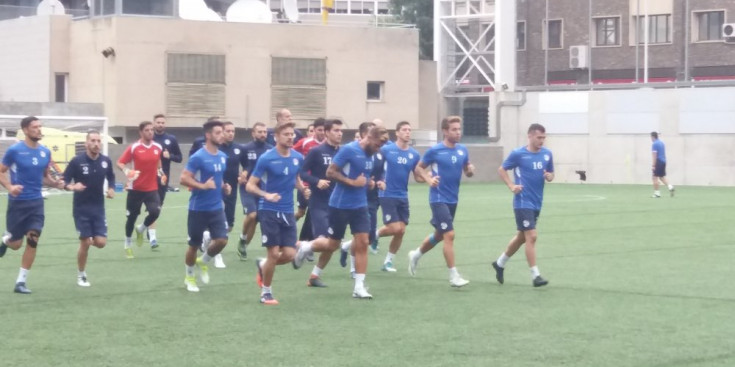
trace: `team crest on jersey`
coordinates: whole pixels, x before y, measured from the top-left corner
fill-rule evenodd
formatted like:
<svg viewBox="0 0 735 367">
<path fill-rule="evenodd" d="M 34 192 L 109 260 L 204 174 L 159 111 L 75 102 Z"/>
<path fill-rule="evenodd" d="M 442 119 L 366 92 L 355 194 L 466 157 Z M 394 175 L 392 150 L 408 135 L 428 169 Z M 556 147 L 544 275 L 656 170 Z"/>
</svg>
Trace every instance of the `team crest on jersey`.
<svg viewBox="0 0 735 367">
<path fill-rule="evenodd" d="M 296 158 L 294 158 L 293 161 L 294 166 L 298 166 L 298 159 Z"/>
<path fill-rule="evenodd" d="M 102 161 L 104 162 L 101 162 L 101 167 L 105 169 L 108 168 L 108 165 L 106 161 Z"/>
<path fill-rule="evenodd" d="M 170 139 L 165 139 L 164 143 L 167 145 L 170 145 L 171 143 Z"/>
<path fill-rule="evenodd" d="M 155 155 L 158 155 L 159 153 L 157 149 L 154 149 L 153 151 Z"/>
<path fill-rule="evenodd" d="M 237 156 L 238 155 L 241 153 L 240 149 L 236 148 L 235 147 L 234 152 Z"/>
<path fill-rule="evenodd" d="M 44 158 L 46 157 L 46 153 L 43 151 L 41 151 L 40 154 L 40 156 Z"/>
<path fill-rule="evenodd" d="M 413 159 L 414 157 L 415 156 L 411 153 L 409 153 L 408 157 L 409 159 Z"/>
<path fill-rule="evenodd" d="M 382 153 L 377 153 L 376 155 L 378 160 L 382 160 L 383 158 L 381 154 Z"/>
<path fill-rule="evenodd" d="M 547 153 L 545 156 L 544 154 L 544 159 L 545 161 L 549 161 L 550 159 L 550 157 Z"/>
<path fill-rule="evenodd" d="M 464 152 L 460 150 L 461 151 L 459 151 L 456 153 L 460 156 L 463 156 L 464 154 Z"/>
<path fill-rule="evenodd" d="M 226 162 L 226 160 L 223 156 L 221 159 L 221 163 L 225 164 Z"/>
</svg>

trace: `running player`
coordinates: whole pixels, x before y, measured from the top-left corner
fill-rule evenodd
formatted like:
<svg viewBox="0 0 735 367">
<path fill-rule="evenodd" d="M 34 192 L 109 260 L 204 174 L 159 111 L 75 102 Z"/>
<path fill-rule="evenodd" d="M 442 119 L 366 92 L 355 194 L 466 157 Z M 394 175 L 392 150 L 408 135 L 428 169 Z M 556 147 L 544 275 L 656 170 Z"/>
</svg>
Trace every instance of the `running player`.
<svg viewBox="0 0 735 367">
<path fill-rule="evenodd" d="M 101 154 L 101 135 L 97 130 L 92 130 L 87 133 L 85 145 L 85 152 L 78 155 L 70 161 L 64 172 L 65 190 L 74 191 L 73 204 L 73 216 L 80 243 L 77 255 L 78 268 L 77 285 L 87 288 L 91 285 L 85 272 L 89 248 L 93 246 L 101 249 L 105 247 L 107 240 L 107 224 L 104 200 L 104 186 L 106 178 L 108 187 L 106 197 L 112 200 L 114 193 L 115 177 L 111 160 L 106 156 Z"/>
<path fill-rule="evenodd" d="M 439 178 L 439 185 L 430 189 L 429 201 L 432 212 L 431 224 L 435 227 L 435 232 L 427 237 L 419 248 L 409 252 L 409 273 L 414 276 L 421 256 L 435 247 L 439 242 L 444 241 L 443 250 L 446 264 L 449 269 L 449 282 L 452 287 L 462 287 L 470 282 L 462 278 L 455 266 L 454 245 L 455 234 L 453 223 L 457 207 L 461 177 L 463 172 L 468 177 L 472 177 L 474 173 L 474 167 L 470 162 L 467 148 L 459 142 L 461 138 L 461 118 L 457 116 L 450 116 L 442 120 L 441 126 L 444 137 L 443 141 L 430 148 L 424 155 L 419 165 L 422 170 L 431 167 L 432 177 Z"/>
<path fill-rule="evenodd" d="M 136 244 L 142 247 L 143 235 L 151 224 L 155 223 L 160 213 L 161 206 L 158 191 L 159 176 L 164 181 L 168 179 L 163 173 L 161 166 L 162 147 L 153 140 L 154 132 L 153 123 L 149 121 L 144 121 L 139 124 L 140 140 L 130 145 L 123 153 L 117 163 L 118 168 L 123 171 L 128 179 L 128 193 L 126 203 L 126 212 L 127 218 L 125 226 L 125 241 L 124 248 L 129 259 L 134 258 L 132 248 L 132 235 L 134 229 L 136 233 Z M 135 226 L 142 204 L 145 204 L 148 214 L 141 225 Z M 158 247 L 157 242 L 151 242 L 152 250 Z M 127 164 L 132 162 L 132 168 L 127 167 Z"/>
<path fill-rule="evenodd" d="M 258 213 L 262 237 L 262 244 L 266 249 L 268 258 L 256 260 L 258 272 L 256 280 L 261 289 L 260 302 L 267 305 L 277 305 L 278 301 L 273 297 L 272 282 L 276 265 L 282 265 L 291 262 L 296 252 L 296 222 L 294 216 L 293 190 L 294 186 L 308 198 L 310 194 L 309 189 L 303 186 L 297 175 L 303 165 L 303 156 L 299 153 L 292 149 L 294 136 L 294 123 L 281 123 L 275 129 L 276 148 L 270 150 L 260 157 L 250 178 L 247 182 L 247 191 L 261 197 L 260 208 Z M 260 184 L 263 180 L 262 190 Z"/>
<path fill-rule="evenodd" d="M 218 146 L 223 143 L 223 124 L 218 121 L 209 121 L 203 125 L 205 136 L 205 146 L 192 155 L 181 175 L 181 184 L 192 189 L 189 205 L 188 220 L 188 227 L 189 245 L 185 257 L 186 271 L 185 284 L 189 292 L 199 292 L 194 273 L 195 264 L 200 270 L 200 280 L 205 284 L 209 283 L 208 265 L 212 258 L 221 252 L 227 243 L 227 223 L 223 207 L 223 196 L 231 193 L 232 187 L 223 180 L 224 173 L 227 161 L 227 155 L 219 150 Z M 201 257 L 197 259 L 197 252 L 203 241 L 202 235 L 205 230 L 210 232 L 211 239 Z"/>
<path fill-rule="evenodd" d="M 35 259 L 36 251 L 45 220 L 44 205 L 41 189 L 43 184 L 61 189 L 64 185 L 63 180 L 57 180 L 50 174 L 51 151 L 39 143 L 42 137 L 41 123 L 36 117 L 30 116 L 21 120 L 20 126 L 25 136 L 24 140 L 9 147 L 5 153 L 0 164 L 0 184 L 8 190 L 8 203 L 6 221 L 6 232 L 2 237 L 0 245 L 0 257 L 4 256 L 8 247 L 14 250 L 20 249 L 24 236 L 26 240 L 26 246 L 22 256 L 21 265 L 14 289 L 14 293 L 30 294 L 31 290 L 26 287 L 27 277 Z M 10 171 L 10 178 L 6 173 Z"/>
</svg>

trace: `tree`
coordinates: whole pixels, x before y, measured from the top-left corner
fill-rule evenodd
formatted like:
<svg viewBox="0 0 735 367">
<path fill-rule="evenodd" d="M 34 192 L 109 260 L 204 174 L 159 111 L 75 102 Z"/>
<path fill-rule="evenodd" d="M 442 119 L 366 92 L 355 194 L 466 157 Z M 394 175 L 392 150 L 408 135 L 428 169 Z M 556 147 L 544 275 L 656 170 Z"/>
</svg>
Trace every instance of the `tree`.
<svg viewBox="0 0 735 367">
<path fill-rule="evenodd" d="M 434 13 L 433 4 L 434 0 L 391 0 L 390 5 L 391 13 L 397 17 L 400 22 L 407 24 L 415 24 L 419 30 L 419 44 L 420 58 L 429 60 L 433 59 L 433 19 Z"/>
</svg>

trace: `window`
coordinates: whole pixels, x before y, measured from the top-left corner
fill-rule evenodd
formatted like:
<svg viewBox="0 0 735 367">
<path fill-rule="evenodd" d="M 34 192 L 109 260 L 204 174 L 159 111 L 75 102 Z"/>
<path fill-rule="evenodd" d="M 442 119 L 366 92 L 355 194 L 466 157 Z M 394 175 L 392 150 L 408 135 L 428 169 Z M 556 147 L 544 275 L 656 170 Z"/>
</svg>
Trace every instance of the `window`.
<svg viewBox="0 0 735 367">
<path fill-rule="evenodd" d="M 64 73 L 55 75 L 55 97 L 54 102 L 67 102 L 67 90 L 68 74 Z"/>
<path fill-rule="evenodd" d="M 649 15 L 649 38 L 648 40 L 649 44 L 654 44 L 671 43 L 671 17 L 670 13 L 665 15 Z M 645 42 L 645 28 L 644 24 L 645 18 L 644 16 L 640 16 L 637 23 L 639 28 L 639 38 L 638 42 L 641 44 Z"/>
<path fill-rule="evenodd" d="M 226 76 L 225 71 L 226 59 L 224 55 L 168 53 L 166 67 L 166 115 L 191 117 L 220 116 L 225 115 L 225 104 L 226 100 L 225 89 Z"/>
<path fill-rule="evenodd" d="M 526 48 L 526 22 L 524 21 L 520 21 L 518 22 L 517 23 L 517 37 L 516 42 L 517 50 L 525 50 Z"/>
<path fill-rule="evenodd" d="M 545 35 L 544 39 L 545 43 L 543 46 L 544 49 L 559 49 L 563 48 L 562 35 L 562 20 L 559 19 L 555 20 L 548 20 L 548 28 L 546 25 L 546 21 L 542 22 L 544 23 Z"/>
<path fill-rule="evenodd" d="M 326 59 L 320 58 L 272 57 L 271 62 L 271 116 L 274 116 L 277 111 L 283 108 L 287 108 L 292 112 L 294 121 L 301 127 L 305 127 L 306 122 L 310 122 L 318 117 L 326 115 L 327 88 L 326 83 L 327 78 Z"/>
<path fill-rule="evenodd" d="M 620 45 L 619 35 L 620 23 L 620 18 L 616 17 L 610 17 L 606 18 L 599 18 L 595 19 L 596 35 L 596 46 L 616 46 Z"/>
<path fill-rule="evenodd" d="M 722 29 L 724 22 L 724 11 L 710 11 L 708 12 L 701 12 L 695 13 L 695 18 L 693 34 L 696 41 L 715 41 L 722 40 Z"/>
<path fill-rule="evenodd" d="M 383 99 L 384 86 L 384 82 L 380 81 L 367 81 L 367 101 L 382 101 Z"/>
</svg>

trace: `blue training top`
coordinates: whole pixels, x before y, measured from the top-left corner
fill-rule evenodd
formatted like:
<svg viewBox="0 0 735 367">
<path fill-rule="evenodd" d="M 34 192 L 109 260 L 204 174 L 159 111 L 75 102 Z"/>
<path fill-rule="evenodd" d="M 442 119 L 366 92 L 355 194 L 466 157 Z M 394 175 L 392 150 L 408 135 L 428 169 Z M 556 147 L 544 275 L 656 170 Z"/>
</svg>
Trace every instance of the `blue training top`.
<svg viewBox="0 0 735 367">
<path fill-rule="evenodd" d="M 420 154 L 412 146 L 405 150 L 400 149 L 396 144 L 384 145 L 381 150 L 384 158 L 384 172 L 383 176 L 386 187 L 386 190 L 380 192 L 380 197 L 403 198 L 408 198 L 408 183 L 410 174 L 414 171 L 420 160 Z"/>
<path fill-rule="evenodd" d="M 31 148 L 22 141 L 9 147 L 5 153 L 2 162 L 5 166 L 9 167 L 11 180 L 11 184 L 23 186 L 22 192 L 17 197 L 9 196 L 9 200 L 31 200 L 42 199 L 41 190 L 45 172 L 49 165 L 51 154 L 50 150 L 44 146 L 39 144 L 38 148 Z"/>
<path fill-rule="evenodd" d="M 664 144 L 661 140 L 657 139 L 652 143 L 652 152 L 656 152 L 657 156 L 657 160 L 665 163 L 666 161 L 666 157 L 665 146 Z"/>
<path fill-rule="evenodd" d="M 358 142 L 353 142 L 341 147 L 331 162 L 339 167 L 343 175 L 350 179 L 355 179 L 361 175 L 365 176 L 366 180 L 369 180 L 373 167 L 373 161 L 360 146 Z M 335 189 L 330 197 L 329 206 L 340 209 L 354 209 L 363 207 L 367 207 L 367 184 L 363 187 L 353 187 L 337 181 Z"/>
<path fill-rule="evenodd" d="M 186 166 L 186 170 L 192 173 L 198 182 L 202 183 L 206 182 L 209 178 L 213 178 L 216 185 L 216 189 L 209 189 L 205 190 L 197 189 L 192 189 L 192 193 L 189 202 L 189 210 L 194 211 L 214 211 L 223 209 L 222 196 L 223 178 L 226 166 L 227 159 L 227 155 L 219 150 L 214 155 L 207 151 L 205 147 L 195 152 L 190 158 Z"/>
<path fill-rule="evenodd" d="M 258 159 L 254 170 L 251 175 L 263 181 L 261 187 L 263 191 L 270 193 L 276 193 L 280 194 L 281 198 L 278 202 L 271 202 L 261 198 L 259 202 L 259 210 L 268 210 L 286 213 L 294 213 L 294 202 L 293 193 L 296 182 L 297 176 L 304 162 L 303 155 L 292 149 L 289 150 L 289 155 L 285 157 L 280 155 L 275 147 L 265 153 Z"/>
<path fill-rule="evenodd" d="M 469 162 L 469 153 L 465 146 L 461 144 L 457 144 L 452 148 L 446 146 L 443 142 L 435 145 L 426 151 L 421 161 L 427 166 L 431 167 L 432 177 L 436 176 L 440 177 L 439 186 L 430 188 L 429 197 L 430 203 L 439 203 L 456 204 L 458 201 L 459 187 L 464 168 Z"/>
<path fill-rule="evenodd" d="M 526 209 L 541 210 L 543 198 L 543 192 L 545 181 L 544 172 L 554 172 L 552 152 L 543 146 L 537 153 L 530 152 L 525 146 L 516 149 L 512 151 L 502 164 L 503 169 L 508 170 L 514 170 L 515 184 L 524 186 L 522 191 L 515 195 L 513 205 L 514 209 Z"/>
</svg>

